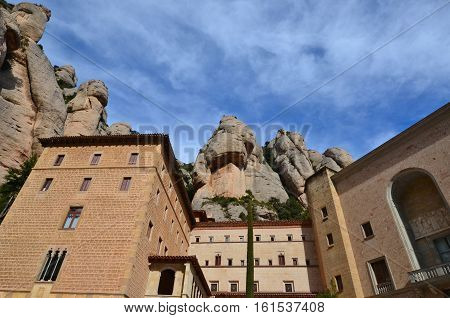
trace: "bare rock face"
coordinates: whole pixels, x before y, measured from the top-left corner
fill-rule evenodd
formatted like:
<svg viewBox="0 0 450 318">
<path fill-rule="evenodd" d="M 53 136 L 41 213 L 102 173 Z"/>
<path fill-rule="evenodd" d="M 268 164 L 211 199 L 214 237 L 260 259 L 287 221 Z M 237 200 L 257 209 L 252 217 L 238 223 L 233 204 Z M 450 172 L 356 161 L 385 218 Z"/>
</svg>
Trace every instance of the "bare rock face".
<svg viewBox="0 0 450 318">
<path fill-rule="evenodd" d="M 234 207 L 229 209 L 229 213 L 226 218 L 222 208 L 206 199 L 218 196 L 239 198 L 245 195 L 247 190 L 251 191 L 257 200 L 266 201 L 273 197 L 285 202 L 288 196 L 282 185 L 278 176 L 265 161 L 261 147 L 257 145 L 253 131 L 246 125 L 233 116 L 224 116 L 221 120 L 218 127 L 208 142 L 200 151 L 195 162 L 192 175 L 194 184 L 197 189 L 192 204 L 195 209 L 206 209 L 209 217 L 213 217 L 217 220 L 232 219 L 237 219 L 241 212 L 246 213 L 242 207 Z M 268 214 L 274 211 L 260 211 Z"/>
<path fill-rule="evenodd" d="M 298 198 L 306 208 L 307 204 L 305 190 L 306 179 L 325 166 L 335 171 L 339 171 L 353 161 L 352 157 L 344 150 L 340 148 L 330 148 L 322 154 L 315 150 L 307 149 L 303 136 L 295 132 L 280 130 L 274 139 L 267 144 L 265 149 L 268 155 L 270 165 L 280 176 L 286 191 Z"/>
<path fill-rule="evenodd" d="M 12 11 L 12 17 L 16 22 L 19 28 L 22 35 L 28 38 L 37 43 L 41 39 L 45 29 L 46 24 L 49 20 L 51 16 L 51 11 L 43 6 L 25 2 L 15 5 Z"/>
<path fill-rule="evenodd" d="M 53 67 L 41 48 L 33 41 L 29 41 L 27 52 L 28 72 L 30 80 L 30 85 L 32 96 L 37 113 L 36 112 L 33 134 L 33 141 L 32 150 L 36 153 L 41 153 L 42 148 L 38 139 L 47 137 L 63 135 L 64 125 L 67 115 L 67 109 L 63 97 L 61 89 L 59 87 L 55 78 Z"/>
<path fill-rule="evenodd" d="M 349 165 L 353 162 L 353 159 L 349 153 L 341 148 L 334 147 L 328 149 L 324 152 L 324 156 L 328 157 L 334 160 L 339 166 L 343 168 Z"/>
<path fill-rule="evenodd" d="M 126 135 L 131 134 L 132 129 L 130 125 L 130 124 L 123 122 L 117 122 L 119 123 L 114 123 L 110 126 L 107 129 L 107 134 L 110 135 Z"/>
<path fill-rule="evenodd" d="M 62 66 L 56 66 L 54 67 L 54 71 L 57 83 L 62 88 L 72 88 L 76 87 L 77 83 L 77 79 L 74 67 L 70 65 L 66 65 Z"/>
<path fill-rule="evenodd" d="M 101 135 L 106 134 L 107 125 L 106 124 L 106 112 L 104 108 L 107 104 L 108 98 L 108 89 L 102 81 L 97 80 L 93 80 L 82 84 L 79 88 L 76 95 L 68 104 L 68 114 L 66 122 L 65 122 L 64 135 L 68 136 L 87 135 Z"/>
<path fill-rule="evenodd" d="M 6 9 L 0 8 L 0 67 L 2 66 L 8 52 L 16 51 L 20 46 L 20 31 L 18 27 L 11 18 L 9 13 Z"/>
<path fill-rule="evenodd" d="M 120 123 L 108 127 L 106 123 L 107 115 L 105 110 L 108 100 L 108 91 L 104 83 L 100 81 L 89 81 L 83 84 L 77 90 L 77 79 L 74 68 L 69 65 L 58 67 L 53 67 L 38 42 L 41 38 L 51 14 L 49 10 L 42 6 L 29 3 L 21 3 L 14 6 L 0 1 L 0 138 L 1 142 L 0 153 L 0 184 L 9 168 L 18 168 L 33 152 L 39 155 L 42 150 L 38 138 L 64 135 L 90 135 L 123 134 L 130 133 L 131 129 L 128 124 Z"/>
</svg>

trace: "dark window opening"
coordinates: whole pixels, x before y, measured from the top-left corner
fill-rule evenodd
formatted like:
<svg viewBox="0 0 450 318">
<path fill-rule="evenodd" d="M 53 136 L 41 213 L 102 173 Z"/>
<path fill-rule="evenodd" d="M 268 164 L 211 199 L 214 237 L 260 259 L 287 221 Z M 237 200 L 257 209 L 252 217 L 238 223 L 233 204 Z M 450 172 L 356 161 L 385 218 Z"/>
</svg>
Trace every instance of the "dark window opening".
<svg viewBox="0 0 450 318">
<path fill-rule="evenodd" d="M 209 260 L 205 260 L 205 266 L 209 266 Z"/>
<path fill-rule="evenodd" d="M 91 163 L 89 164 L 93 165 L 97 165 L 99 163 L 101 156 L 101 154 L 94 154 L 91 160 Z"/>
<path fill-rule="evenodd" d="M 218 290 L 218 283 L 211 283 L 210 290 L 211 288 L 211 292 L 217 292 Z"/>
<path fill-rule="evenodd" d="M 60 166 L 62 163 L 64 159 L 65 155 L 58 155 L 54 163 L 54 166 Z"/>
<path fill-rule="evenodd" d="M 62 253 L 58 249 L 54 252 L 50 249 L 47 254 L 43 269 L 42 270 L 39 279 L 41 281 L 54 281 L 56 280 L 67 252 L 65 249 Z"/>
<path fill-rule="evenodd" d="M 195 237 L 195 242 L 198 243 L 200 242 L 200 237 Z"/>
<path fill-rule="evenodd" d="M 43 185 L 41 189 L 41 191 L 48 191 L 53 180 L 53 178 L 46 178 Z"/>
<path fill-rule="evenodd" d="M 148 226 L 147 230 L 147 234 L 146 235 L 149 240 L 151 237 L 153 226 L 152 222 L 150 220 Z"/>
<path fill-rule="evenodd" d="M 330 245 L 330 247 L 334 245 L 334 241 L 333 236 L 330 232 L 329 235 L 328 233 L 326 237 L 327 239 L 327 243 L 329 247 Z"/>
<path fill-rule="evenodd" d="M 323 220 L 326 220 L 328 217 L 328 212 L 326 207 L 323 207 L 321 210 Z"/>
<path fill-rule="evenodd" d="M 121 184 L 120 190 L 123 191 L 127 191 L 129 188 L 131 181 L 131 177 L 124 177 Z"/>
<path fill-rule="evenodd" d="M 281 266 L 285 266 L 285 256 L 282 254 L 281 253 L 278 257 L 279 265 Z"/>
<path fill-rule="evenodd" d="M 273 264 L 272 260 L 270 258 L 268 261 L 269 266 L 272 266 Z"/>
<path fill-rule="evenodd" d="M 260 262 L 259 258 L 255 258 L 254 260 L 255 262 L 255 266 L 260 266 Z"/>
<path fill-rule="evenodd" d="M 371 226 L 370 222 L 367 222 L 361 225 L 363 232 L 364 238 L 369 238 L 373 236 L 374 235 L 373 230 Z"/>
<path fill-rule="evenodd" d="M 289 234 L 287 235 L 288 241 L 292 241 L 293 237 L 291 234 Z"/>
<path fill-rule="evenodd" d="M 84 178 L 84 179 L 80 188 L 80 191 L 87 191 L 91 183 L 92 179 L 93 178 Z"/>
<path fill-rule="evenodd" d="M 293 261 L 293 265 L 296 266 L 298 265 L 298 258 L 294 258 L 292 259 Z"/>
<path fill-rule="evenodd" d="M 338 292 L 342 292 L 343 290 L 343 283 L 341 275 L 337 275 L 336 277 L 335 275 L 335 279 L 336 287 Z"/>
<path fill-rule="evenodd" d="M 168 269 L 163 271 L 162 270 L 158 289 L 158 295 L 172 295 L 173 293 L 175 278 L 175 272 L 172 270 Z"/>
<path fill-rule="evenodd" d="M 290 283 L 285 283 L 285 292 L 289 292 L 289 293 L 294 291 L 293 287 L 293 283 L 289 282 Z"/>
<path fill-rule="evenodd" d="M 228 266 L 232 266 L 233 264 L 233 260 L 232 259 L 228 259 Z"/>
<path fill-rule="evenodd" d="M 272 242 L 275 241 L 275 236 L 273 235 L 270 236 Z"/>
<path fill-rule="evenodd" d="M 215 258 L 215 266 L 221 266 L 221 255 L 216 255 Z"/>
<path fill-rule="evenodd" d="M 233 292 L 237 292 L 239 291 L 238 284 L 239 283 L 234 282 L 232 283 L 230 283 L 230 291 Z"/>
</svg>

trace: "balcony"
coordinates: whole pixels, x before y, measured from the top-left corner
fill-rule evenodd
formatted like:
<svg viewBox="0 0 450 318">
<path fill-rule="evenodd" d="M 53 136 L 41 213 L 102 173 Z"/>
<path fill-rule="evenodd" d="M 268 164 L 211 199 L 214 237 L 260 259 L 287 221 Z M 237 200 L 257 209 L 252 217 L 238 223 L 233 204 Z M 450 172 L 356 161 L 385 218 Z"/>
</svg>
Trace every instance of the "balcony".
<svg viewBox="0 0 450 318">
<path fill-rule="evenodd" d="M 391 283 L 393 282 L 386 282 L 378 284 L 377 283 L 375 290 L 376 288 L 376 294 L 378 295 L 390 292 L 394 290 L 395 289 L 393 284 Z"/>
<path fill-rule="evenodd" d="M 409 275 L 411 283 L 416 283 L 439 277 L 450 275 L 450 263 L 444 263 L 446 264 L 442 264 L 435 266 L 410 272 Z"/>
</svg>

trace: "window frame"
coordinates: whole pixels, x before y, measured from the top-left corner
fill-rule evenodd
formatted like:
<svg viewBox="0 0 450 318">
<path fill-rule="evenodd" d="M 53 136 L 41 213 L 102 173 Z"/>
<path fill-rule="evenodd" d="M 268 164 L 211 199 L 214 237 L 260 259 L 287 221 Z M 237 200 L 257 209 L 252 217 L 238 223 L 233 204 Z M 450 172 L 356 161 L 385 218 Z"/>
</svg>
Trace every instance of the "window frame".
<svg viewBox="0 0 450 318">
<path fill-rule="evenodd" d="M 128 162 L 129 165 L 136 165 L 138 161 L 139 157 L 139 153 L 138 152 L 134 152 L 130 154 Z"/>
<path fill-rule="evenodd" d="M 81 192 L 87 192 L 89 189 L 93 179 L 92 177 L 86 177 L 85 179 L 84 177 L 79 190 Z M 88 181 L 86 186 L 85 187 L 85 182 Z"/>
<path fill-rule="evenodd" d="M 210 291 L 213 292 L 218 292 L 219 290 L 219 281 L 210 281 Z M 213 288 L 213 285 L 217 286 L 215 287 L 217 288 Z"/>
<path fill-rule="evenodd" d="M 373 228 L 370 221 L 366 221 L 368 222 L 365 222 L 360 225 L 362 230 L 363 238 L 366 240 L 370 239 L 374 237 L 374 233 Z M 365 227 L 363 226 L 368 225 L 370 229 L 371 233 L 370 235 L 367 235 Z"/>
<path fill-rule="evenodd" d="M 65 158 L 65 154 L 58 154 L 54 162 L 53 166 L 61 166 Z"/>
<path fill-rule="evenodd" d="M 230 292 L 235 292 L 235 293 L 239 292 L 239 281 L 230 281 L 229 284 L 230 288 Z M 236 289 L 237 290 L 233 291 L 233 285 L 237 286 L 236 287 Z"/>
<path fill-rule="evenodd" d="M 90 163 L 91 166 L 95 166 L 99 165 L 102 157 L 102 153 L 94 153 L 91 158 Z"/>
<path fill-rule="evenodd" d="M 336 288 L 337 293 L 342 293 L 344 289 L 342 275 L 339 274 L 334 276 L 334 281 Z"/>
<path fill-rule="evenodd" d="M 321 211 L 322 221 L 324 221 L 328 220 L 329 214 L 326 206 L 325 206 L 321 208 Z"/>
<path fill-rule="evenodd" d="M 125 192 L 129 191 L 131 184 L 132 177 L 123 177 L 120 186 L 119 191 L 124 192 Z M 124 182 L 127 181 L 129 182 Z"/>
<path fill-rule="evenodd" d="M 54 178 L 46 178 L 44 181 L 44 182 L 41 188 L 40 192 L 48 192 L 50 188 L 52 183 L 53 183 Z"/>
<path fill-rule="evenodd" d="M 294 293 L 295 291 L 294 282 L 292 281 L 283 281 L 284 288 L 284 292 L 287 293 Z M 291 286 L 291 291 L 289 291 L 287 290 L 287 286 Z"/>
<path fill-rule="evenodd" d="M 65 215 L 67 216 L 64 219 L 61 229 L 62 230 L 75 230 L 77 227 L 79 223 L 83 209 L 83 206 L 71 206 L 70 205 L 69 210 Z M 70 221 L 68 227 L 66 227 L 66 224 L 69 219 L 70 216 Z M 73 226 L 74 222 L 76 219 L 75 226 Z"/>
<path fill-rule="evenodd" d="M 333 235 L 331 234 L 333 233 L 330 233 L 326 234 L 326 239 L 328 247 L 329 248 L 334 247 L 335 244 Z"/>
</svg>

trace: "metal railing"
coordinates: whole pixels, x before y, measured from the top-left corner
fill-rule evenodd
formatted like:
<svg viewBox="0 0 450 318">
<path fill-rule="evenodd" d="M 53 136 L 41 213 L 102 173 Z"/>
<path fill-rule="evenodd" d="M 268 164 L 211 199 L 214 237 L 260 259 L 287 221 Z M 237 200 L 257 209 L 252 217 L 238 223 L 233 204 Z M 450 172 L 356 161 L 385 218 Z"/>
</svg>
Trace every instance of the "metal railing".
<svg viewBox="0 0 450 318">
<path fill-rule="evenodd" d="M 415 283 L 438 277 L 449 275 L 450 275 L 450 263 L 445 263 L 439 265 L 414 271 L 409 273 L 409 275 L 411 283 Z"/>
<path fill-rule="evenodd" d="M 377 295 L 386 293 L 394 290 L 394 286 L 392 282 L 385 282 L 376 285 L 376 293 Z"/>
</svg>

